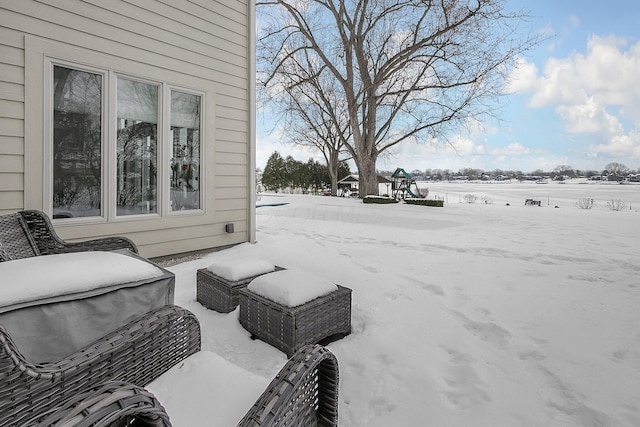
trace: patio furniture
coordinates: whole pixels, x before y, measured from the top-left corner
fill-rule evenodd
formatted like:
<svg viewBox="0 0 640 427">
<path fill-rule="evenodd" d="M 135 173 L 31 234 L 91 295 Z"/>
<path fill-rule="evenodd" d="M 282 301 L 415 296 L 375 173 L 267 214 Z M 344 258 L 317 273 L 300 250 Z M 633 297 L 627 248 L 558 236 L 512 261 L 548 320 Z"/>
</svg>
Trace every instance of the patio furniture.
<svg viewBox="0 0 640 427">
<path fill-rule="evenodd" d="M 334 355 L 324 347 L 317 345 L 303 347 L 290 358 L 271 381 L 235 365 L 214 353 L 205 351 L 195 354 L 154 381 L 145 388 L 153 393 L 166 410 L 173 424 L 177 426 L 208 426 L 212 425 L 227 426 L 336 426 L 338 416 L 338 362 Z M 210 414 L 216 414 L 214 423 Z M 205 406 L 208 411 L 198 411 Z"/>
<path fill-rule="evenodd" d="M 245 414 L 228 414 L 229 409 L 233 412 L 239 402 L 230 402 L 225 399 L 215 399 L 199 395 L 200 400 L 181 399 L 181 390 L 175 390 L 175 397 L 182 412 L 188 412 L 189 427 L 224 426 L 254 427 L 283 426 L 324 426 L 329 427 L 338 425 L 338 362 L 334 355 L 323 346 L 304 346 L 289 360 Z M 89 387 L 62 403 L 51 408 L 47 416 L 39 419 L 43 427 L 65 420 L 65 427 L 113 426 L 126 420 L 134 425 L 161 427 L 170 427 L 173 421 L 170 408 L 165 408 L 161 400 L 146 389 L 128 382 L 110 381 Z M 209 383 L 228 390 L 229 385 L 208 377 Z M 163 375 L 172 375 L 170 371 Z"/>
<path fill-rule="evenodd" d="M 7 427 L 31 425 L 46 416 L 50 411 L 75 399 L 86 389 L 90 389 L 106 381 L 124 381 L 144 386 L 190 355 L 200 350 L 200 326 L 194 315 L 187 310 L 174 306 L 165 306 L 144 315 L 78 351 L 60 360 L 37 364 L 25 358 L 6 329 L 0 326 L 0 425 Z"/>
<path fill-rule="evenodd" d="M 329 294 L 315 298 L 302 304 L 292 307 L 285 305 L 251 291 L 250 287 L 240 290 L 240 311 L 239 320 L 242 326 L 256 338 L 266 342 L 282 351 L 290 357 L 300 348 L 308 344 L 314 344 L 326 339 L 341 338 L 351 333 L 351 289 L 339 285 L 335 285 L 337 289 Z"/>
<path fill-rule="evenodd" d="M 206 268 L 197 270 L 197 301 L 207 308 L 222 313 L 228 313 L 236 309 L 239 303 L 239 291 L 245 288 L 252 280 L 261 274 L 255 275 L 238 280 L 232 281 L 213 273 Z M 276 272 L 284 269 L 278 266 L 274 266 Z"/>
<path fill-rule="evenodd" d="M 0 322 L 12 337 L 25 357 L 36 363 L 60 359 L 80 349 L 115 329 L 156 308 L 174 303 L 175 275 L 137 254 L 137 247 L 129 239 L 122 237 L 96 239 L 79 243 L 66 243 L 58 237 L 46 215 L 38 211 L 22 211 L 18 213 L 0 216 L 0 275 L 4 289 L 0 296 Z"/>
<path fill-rule="evenodd" d="M 0 262 L 41 255 L 46 255 L 62 253 L 88 251 L 108 251 L 120 249 L 127 249 L 138 254 L 137 246 L 129 239 L 125 237 L 108 237 L 95 239 L 74 243 L 66 242 L 57 235 L 47 215 L 40 211 L 34 210 L 24 210 L 19 212 L 0 216 Z"/>
<path fill-rule="evenodd" d="M 277 426 L 338 426 L 338 361 L 329 350 L 319 345 L 302 347 L 284 366 L 267 387 L 256 391 L 254 386 L 246 397 L 237 386 L 254 380 L 238 376 L 249 374 L 258 378 L 258 383 L 265 384 L 268 380 L 249 373 L 209 352 L 200 352 L 200 329 L 196 318 L 189 311 L 176 307 L 166 307 L 155 311 L 104 338 L 89 348 L 55 364 L 35 365 L 23 359 L 8 335 L 0 328 L 0 422 L 3 427 L 64 425 L 70 427 L 140 425 L 162 427 L 171 427 L 171 409 L 189 413 L 202 421 L 202 425 Z M 199 378 L 208 387 L 218 387 L 218 392 L 192 399 L 188 395 L 195 387 L 192 377 Z M 144 387 L 160 388 L 164 381 L 170 398 L 165 410 L 161 400 Z M 227 396 L 247 402 L 248 411 L 226 413 L 237 408 L 239 402 L 229 402 L 213 396 Z M 207 369 L 201 371 L 212 356 L 221 361 L 219 376 Z M 180 377 L 189 373 L 193 375 L 180 383 Z"/>
</svg>

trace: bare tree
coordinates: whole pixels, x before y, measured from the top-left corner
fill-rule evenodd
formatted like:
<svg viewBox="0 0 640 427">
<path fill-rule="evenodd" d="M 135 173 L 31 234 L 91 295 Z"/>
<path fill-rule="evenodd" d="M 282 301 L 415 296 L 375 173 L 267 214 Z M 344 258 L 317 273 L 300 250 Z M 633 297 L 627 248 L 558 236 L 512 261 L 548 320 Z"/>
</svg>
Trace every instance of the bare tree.
<svg viewBox="0 0 640 427">
<path fill-rule="evenodd" d="M 258 48 L 265 85 L 277 91 L 283 87 L 312 84 L 310 79 L 289 71 L 304 63 L 315 65 L 310 76 L 328 75 L 335 80 L 339 98 L 346 102 L 351 136 L 345 145 L 356 163 L 360 177 L 360 195 L 377 194 L 376 161 L 380 154 L 404 141 L 426 142 L 430 138 L 446 138 L 447 132 L 473 116 L 493 113 L 488 101 L 492 101 L 501 93 L 506 76 L 517 55 L 538 43 L 535 36 L 520 37 L 518 25 L 526 14 L 505 12 L 505 0 L 341 0 L 331 1 L 259 0 L 261 31 Z"/>
<path fill-rule="evenodd" d="M 616 162 L 611 162 L 613 163 L 609 163 L 605 166 L 605 170 L 609 172 L 611 174 L 617 176 L 622 176 L 626 175 L 629 171 L 629 169 L 626 165 Z"/>
<path fill-rule="evenodd" d="M 321 152 L 326 162 L 331 182 L 331 195 L 337 195 L 338 174 L 340 162 L 351 158 L 345 147 L 351 135 L 346 103 L 340 95 L 342 91 L 336 90 L 336 81 L 326 73 L 316 70 L 316 66 L 306 54 L 295 57 L 277 73 L 284 74 L 278 78 L 280 91 L 264 91 L 268 101 L 284 120 L 286 132 L 284 136 L 285 142 L 312 147 Z"/>
</svg>

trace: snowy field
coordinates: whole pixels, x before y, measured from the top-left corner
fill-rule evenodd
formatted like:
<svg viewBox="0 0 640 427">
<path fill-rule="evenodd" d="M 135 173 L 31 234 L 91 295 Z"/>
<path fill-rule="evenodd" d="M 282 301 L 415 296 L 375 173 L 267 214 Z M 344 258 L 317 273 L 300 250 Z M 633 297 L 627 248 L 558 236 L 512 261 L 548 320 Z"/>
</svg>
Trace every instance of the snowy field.
<svg viewBox="0 0 640 427">
<path fill-rule="evenodd" d="M 519 205 L 529 198 L 541 201 L 543 206 L 576 207 L 576 201 L 584 199 L 593 199 L 595 203 L 592 209 L 609 209 L 607 202 L 622 201 L 626 203 L 627 209 L 631 208 L 640 211 L 640 184 L 632 183 L 619 184 L 612 182 L 605 182 L 589 181 L 585 179 L 568 180 L 563 184 L 551 181 L 543 181 L 544 185 L 533 182 L 524 182 L 510 181 L 486 183 L 479 181 L 464 183 L 450 183 L 418 182 L 420 188 L 426 187 L 430 190 L 429 198 L 440 198 L 452 204 L 457 203 L 466 203 L 465 196 L 469 194 L 477 196 L 476 203 L 495 203 Z"/>
<path fill-rule="evenodd" d="M 262 195 L 257 212 L 257 243 L 239 245 L 221 253 L 257 257 L 287 268 L 302 269 L 353 289 L 352 335 L 328 345 L 340 362 L 340 426 L 640 426 L 640 189 L 639 185 L 513 183 L 485 184 L 457 183 L 419 183 L 447 202 L 444 208 L 405 205 L 370 205 L 354 199 L 295 195 Z M 203 308 L 195 300 L 195 271 L 209 264 L 219 253 L 169 268 L 177 274 L 176 303 L 194 311 L 203 325 L 203 345 L 236 365 L 270 380 L 287 360 L 283 353 L 259 340 L 253 341 L 238 322 L 238 311 L 223 315 Z M 577 199 L 594 199 L 595 207 L 589 211 L 575 207 Z M 628 204 L 622 212 L 608 209 L 605 203 L 619 199 Z M 541 200 L 542 206 L 523 206 L 526 198 Z M 477 194 L 477 203 L 465 203 L 466 194 Z"/>
</svg>

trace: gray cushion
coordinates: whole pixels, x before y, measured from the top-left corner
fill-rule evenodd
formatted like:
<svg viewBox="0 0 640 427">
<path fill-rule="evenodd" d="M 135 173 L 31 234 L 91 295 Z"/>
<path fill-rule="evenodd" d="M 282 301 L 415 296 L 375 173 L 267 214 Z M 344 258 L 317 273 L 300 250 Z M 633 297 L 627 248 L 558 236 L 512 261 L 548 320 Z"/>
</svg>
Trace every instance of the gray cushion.
<svg viewBox="0 0 640 427">
<path fill-rule="evenodd" d="M 36 256 L 40 254 L 35 244 L 21 215 L 17 213 L 0 216 L 0 261 L 6 261 Z"/>
</svg>

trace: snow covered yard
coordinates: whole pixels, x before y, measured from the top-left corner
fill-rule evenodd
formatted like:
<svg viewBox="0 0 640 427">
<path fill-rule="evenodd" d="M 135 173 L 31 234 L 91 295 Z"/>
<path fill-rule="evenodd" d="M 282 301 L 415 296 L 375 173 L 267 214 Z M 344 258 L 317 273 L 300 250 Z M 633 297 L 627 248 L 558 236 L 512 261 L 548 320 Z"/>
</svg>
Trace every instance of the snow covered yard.
<svg viewBox="0 0 640 427">
<path fill-rule="evenodd" d="M 640 186 L 500 184 L 442 184 L 426 184 L 432 193 L 448 197 L 444 208 L 404 205 L 369 205 L 353 199 L 316 196 L 264 195 L 257 210 L 257 243 L 236 246 L 223 253 L 257 257 L 287 268 L 301 269 L 353 289 L 352 335 L 328 345 L 340 361 L 340 426 L 640 426 L 640 207 Z M 168 268 L 177 274 L 176 303 L 193 311 L 203 324 L 203 348 L 211 350 L 235 364 L 270 380 L 286 361 L 285 354 L 258 340 L 253 341 L 238 322 L 238 310 L 226 315 L 207 310 L 195 301 L 195 271 L 208 265 L 218 254 Z M 626 199 L 632 207 L 620 212 L 602 208 L 606 199 Z M 467 193 L 487 194 L 492 203 L 458 203 Z M 578 209 L 573 203 L 583 195 L 600 201 L 593 210 Z M 524 198 L 542 199 L 542 207 L 524 206 Z"/>
</svg>

